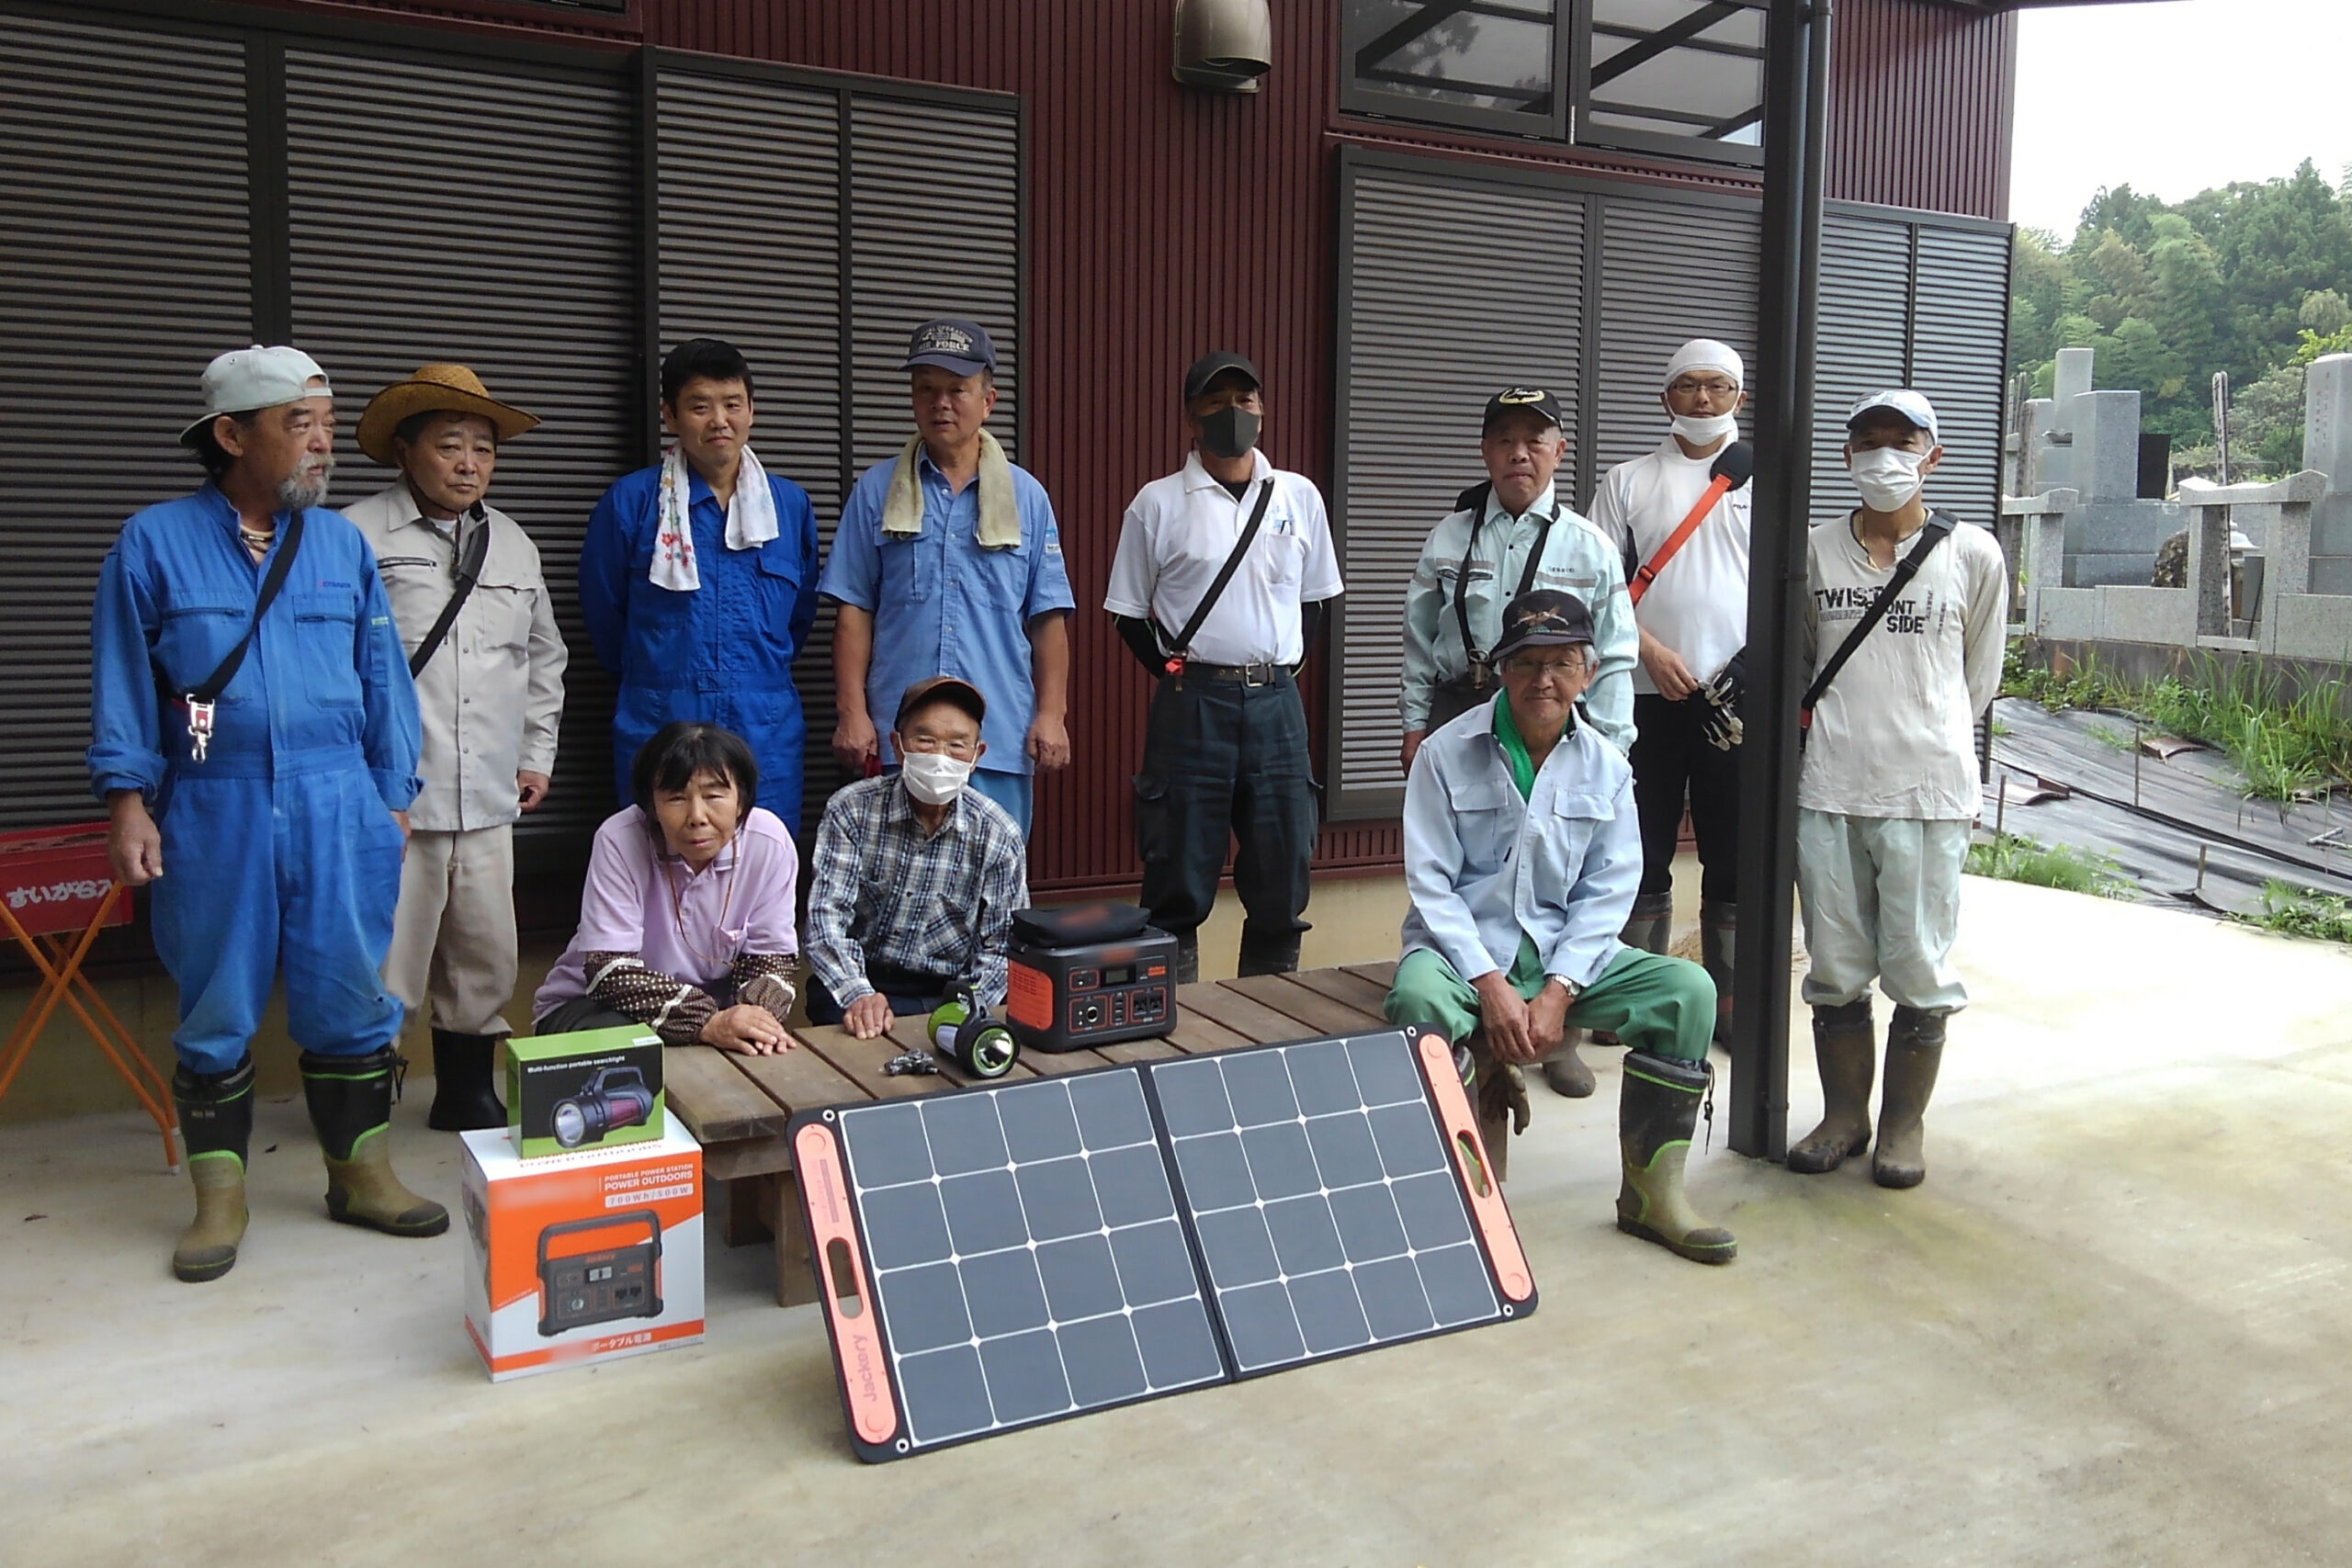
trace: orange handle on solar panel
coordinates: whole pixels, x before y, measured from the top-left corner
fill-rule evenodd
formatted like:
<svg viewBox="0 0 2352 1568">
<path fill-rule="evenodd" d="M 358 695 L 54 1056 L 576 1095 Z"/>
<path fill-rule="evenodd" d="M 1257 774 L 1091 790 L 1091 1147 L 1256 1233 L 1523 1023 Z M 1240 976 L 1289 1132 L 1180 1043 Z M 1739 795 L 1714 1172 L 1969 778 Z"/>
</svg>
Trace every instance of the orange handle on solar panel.
<svg viewBox="0 0 2352 1568">
<path fill-rule="evenodd" d="M 834 1134 L 815 1122 L 803 1126 L 795 1138 L 795 1160 L 808 1213 L 812 1256 L 820 1276 L 821 1299 L 831 1322 L 848 1406 L 857 1435 L 873 1444 L 888 1443 L 899 1427 L 885 1354 L 876 1327 L 873 1295 L 851 1216 L 852 1203 Z M 853 1291 L 845 1308 L 831 1249 L 838 1244 L 845 1248 L 845 1270 Z"/>
<path fill-rule="evenodd" d="M 1471 1209 L 1505 1298 L 1514 1303 L 1526 1302 L 1533 1292 L 1532 1274 L 1499 1189 L 1491 1177 L 1492 1167 L 1448 1043 L 1435 1032 L 1423 1032 L 1416 1047 L 1435 1102 L 1448 1155 L 1461 1167 L 1457 1150 L 1476 1150 L 1479 1170 L 1462 1168 Z"/>
</svg>

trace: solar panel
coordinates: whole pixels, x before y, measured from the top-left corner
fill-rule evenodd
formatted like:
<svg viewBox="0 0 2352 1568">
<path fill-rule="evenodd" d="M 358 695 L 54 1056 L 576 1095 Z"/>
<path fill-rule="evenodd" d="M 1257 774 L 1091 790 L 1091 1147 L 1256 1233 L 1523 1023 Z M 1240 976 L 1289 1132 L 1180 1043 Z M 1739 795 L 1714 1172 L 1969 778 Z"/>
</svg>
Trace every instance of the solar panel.
<svg viewBox="0 0 2352 1568">
<path fill-rule="evenodd" d="M 1444 1043 L 1410 1028 L 1138 1064 L 927 1097 L 804 1112 L 792 1124 L 799 1185 L 854 1443 L 862 1458 L 880 1461 L 1048 1420 L 1532 1312 L 1534 1289 Z"/>
</svg>

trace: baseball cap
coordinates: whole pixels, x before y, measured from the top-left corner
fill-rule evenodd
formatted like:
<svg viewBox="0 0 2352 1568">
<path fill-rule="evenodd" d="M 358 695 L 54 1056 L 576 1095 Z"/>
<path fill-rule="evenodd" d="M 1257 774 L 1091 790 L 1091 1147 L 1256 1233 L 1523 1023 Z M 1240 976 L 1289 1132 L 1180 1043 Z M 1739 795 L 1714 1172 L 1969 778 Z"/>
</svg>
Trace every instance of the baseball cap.
<svg viewBox="0 0 2352 1568">
<path fill-rule="evenodd" d="M 1590 645 L 1595 639 L 1593 622 L 1587 604 L 1573 594 L 1555 590 L 1533 590 L 1512 600 L 1503 612 L 1503 635 L 1489 658 L 1497 666 L 1515 652 L 1527 648 L 1577 644 Z"/>
<path fill-rule="evenodd" d="M 1216 377 L 1227 370 L 1238 370 L 1248 378 L 1253 388 L 1262 388 L 1262 378 L 1257 367 L 1246 356 L 1231 351 L 1217 351 L 1204 355 L 1194 362 L 1185 374 L 1182 399 L 1188 405 L 1202 394 Z"/>
<path fill-rule="evenodd" d="M 240 414 L 332 394 L 330 387 L 310 387 L 311 379 L 325 380 L 324 372 L 310 355 L 293 347 L 254 345 L 220 354 L 209 364 L 199 381 L 207 412 L 186 426 L 179 435 L 179 444 L 192 447 L 215 418 L 223 414 Z"/>
<path fill-rule="evenodd" d="M 1938 418 L 1930 401 L 1917 390 L 1907 389 L 1896 389 L 1875 392 L 1863 397 L 1854 404 L 1846 421 L 1847 428 L 1851 430 L 1866 412 L 1879 409 L 1889 409 L 1916 427 L 1926 431 L 1932 444 L 1939 443 Z"/>
<path fill-rule="evenodd" d="M 1514 385 L 1494 395 L 1487 403 L 1482 421 L 1482 431 L 1492 426 L 1498 418 L 1511 412 L 1532 412 L 1556 427 L 1564 427 L 1564 419 L 1558 400 L 1547 389 Z"/>
<path fill-rule="evenodd" d="M 922 366 L 934 366 L 966 377 L 996 370 L 997 360 L 991 339 L 984 329 L 971 321 L 956 318 L 936 318 L 922 324 L 911 334 L 902 369 L 910 369 Z"/>
<path fill-rule="evenodd" d="M 943 674 L 923 679 L 908 686 L 901 695 L 893 722 L 893 729 L 901 729 L 911 713 L 931 703 L 944 701 L 956 706 L 966 713 L 978 724 L 985 724 L 986 701 L 976 686 L 956 677 Z"/>
</svg>

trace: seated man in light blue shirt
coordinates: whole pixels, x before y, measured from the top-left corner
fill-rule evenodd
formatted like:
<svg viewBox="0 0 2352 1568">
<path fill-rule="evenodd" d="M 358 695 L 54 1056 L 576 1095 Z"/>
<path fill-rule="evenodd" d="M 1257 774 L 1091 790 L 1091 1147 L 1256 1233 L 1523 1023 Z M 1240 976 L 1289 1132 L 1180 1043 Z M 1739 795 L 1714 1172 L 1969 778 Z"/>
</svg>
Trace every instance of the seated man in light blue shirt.
<svg viewBox="0 0 2352 1568">
<path fill-rule="evenodd" d="M 996 402 L 996 355 L 987 333 L 973 321 L 944 318 L 927 322 L 913 333 L 906 361 L 917 432 L 898 455 L 864 473 L 845 502 L 819 592 L 840 606 L 833 642 L 837 717 L 832 750 L 853 777 L 896 760 L 872 716 L 894 714 L 907 687 L 935 673 L 955 676 L 979 690 L 987 704 L 986 752 L 970 785 L 1003 807 L 1027 834 L 1032 813 L 1032 772 L 1068 765 L 1068 615 L 1074 607 L 1050 501 L 1039 481 L 1009 460 L 984 425 Z"/>
<path fill-rule="evenodd" d="M 1612 1031 L 1630 1050 L 1624 1064 L 1619 1123 L 1623 1178 L 1618 1202 L 1618 1228 L 1699 1262 L 1727 1263 L 1736 1253 L 1733 1235 L 1695 1214 L 1682 1191 L 1687 1148 L 1710 1077 L 1705 1057 L 1714 1021 L 1714 985 L 1698 964 L 1629 949 L 1619 940 L 1644 864 L 1628 763 L 1575 709 L 1596 667 L 1591 613 L 1571 593 L 1539 589 L 1509 604 L 1495 657 L 1503 689 L 1497 698 L 1430 733 L 1415 756 L 1405 798 L 1404 845 L 1410 908 L 1403 928 L 1404 951 L 1385 1008 L 1391 1021 L 1427 1023 L 1485 1063 L 1489 1095 L 1508 1089 L 1518 1066 L 1559 1047 L 1568 1026 Z"/>
</svg>

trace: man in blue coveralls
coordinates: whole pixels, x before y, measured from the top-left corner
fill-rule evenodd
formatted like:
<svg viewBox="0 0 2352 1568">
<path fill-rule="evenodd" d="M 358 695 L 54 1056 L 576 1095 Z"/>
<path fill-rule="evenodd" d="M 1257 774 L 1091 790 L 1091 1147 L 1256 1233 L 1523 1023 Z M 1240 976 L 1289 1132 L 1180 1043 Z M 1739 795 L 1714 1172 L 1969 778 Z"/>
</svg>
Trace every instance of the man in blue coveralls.
<svg viewBox="0 0 2352 1568">
<path fill-rule="evenodd" d="M 759 801 L 797 834 L 800 813 L 805 721 L 791 668 L 815 621 L 818 538 L 808 495 L 791 479 L 766 472 L 747 446 L 754 417 L 752 374 L 740 351 L 719 340 L 697 337 L 674 347 L 662 365 L 662 418 L 676 443 L 659 464 L 621 478 L 604 495 L 591 517 L 580 561 L 581 608 L 598 658 L 620 681 L 611 728 L 617 798 L 630 802 L 629 767 L 638 749 L 665 724 L 681 719 L 711 723 L 745 738 L 758 764 Z"/>
<path fill-rule="evenodd" d="M 401 1009 L 378 978 L 390 936 L 421 739 L 414 691 L 372 555 L 356 528 L 323 504 L 333 464 L 334 412 L 328 380 L 312 359 L 294 348 L 256 346 L 220 355 L 202 377 L 207 412 L 181 434 L 209 476 L 196 494 L 141 510 L 128 521 L 103 564 L 94 612 L 92 788 L 108 802 L 113 874 L 127 886 L 153 885 L 151 920 L 156 952 L 180 988 L 175 1087 L 198 1212 L 173 1254 L 182 1280 L 214 1280 L 232 1268 L 246 1226 L 245 1172 L 255 1075 L 248 1046 L 283 960 L 288 1032 L 299 1044 L 306 1102 L 326 1159 L 329 1217 L 404 1236 L 445 1232 L 447 1210 L 407 1190 L 391 1171 L 387 1145 Z"/>
<path fill-rule="evenodd" d="M 942 317 L 913 333 L 906 359 L 917 431 L 896 457 L 865 471 L 846 501 L 819 591 L 840 604 L 834 639 L 837 761 L 857 777 L 871 760 L 895 763 L 871 716 L 896 714 L 903 691 L 918 681 L 944 672 L 981 692 L 987 706 L 986 751 L 969 784 L 1011 814 L 1026 837 L 1031 826 L 1033 770 L 1067 766 L 1068 617 L 1074 607 L 1050 501 L 1039 481 L 1010 461 L 984 425 L 997 400 L 993 341 L 975 321 Z"/>
</svg>

